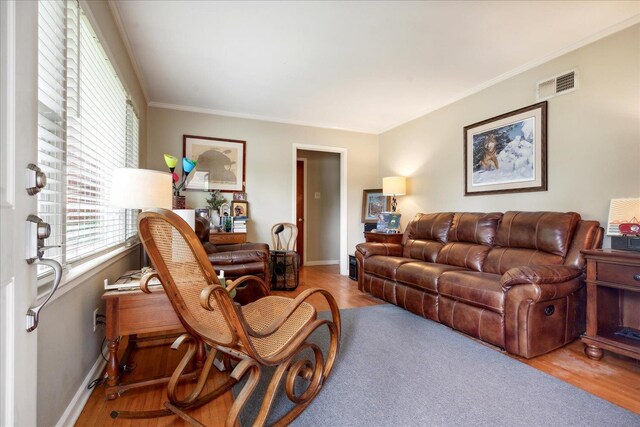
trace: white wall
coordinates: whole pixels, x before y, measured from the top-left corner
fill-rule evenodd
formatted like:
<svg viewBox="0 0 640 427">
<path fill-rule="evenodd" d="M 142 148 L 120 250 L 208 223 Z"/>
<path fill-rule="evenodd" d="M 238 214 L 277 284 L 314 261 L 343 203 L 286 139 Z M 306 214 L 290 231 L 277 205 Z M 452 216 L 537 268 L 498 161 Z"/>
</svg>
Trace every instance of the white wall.
<svg viewBox="0 0 640 427">
<path fill-rule="evenodd" d="M 606 224 L 610 199 L 618 197 L 640 197 L 640 25 L 636 25 L 555 59 L 429 114 L 380 135 L 380 176 L 395 175 L 408 175 L 408 195 L 398 198 L 404 225 L 416 212 L 536 210 L 576 211 L 586 219 L 594 219 Z M 463 162 L 463 127 L 470 124 L 535 103 L 536 82 L 576 67 L 579 74 L 579 88 L 574 92 L 548 100 L 548 191 L 539 192 L 464 197 Z"/>
<path fill-rule="evenodd" d="M 353 253 L 356 244 L 364 240 L 360 220 L 362 189 L 379 186 L 377 136 L 368 134 L 221 116 L 153 107 L 148 109 L 148 151 L 147 164 L 150 169 L 166 170 L 163 158 L 164 153 L 182 157 L 183 134 L 241 140 L 246 141 L 246 190 L 249 203 L 250 221 L 248 225 L 248 240 L 256 242 L 271 242 L 270 229 L 275 222 L 294 220 L 295 214 L 292 210 L 294 194 L 292 181 L 293 171 L 293 144 L 305 144 L 347 148 L 347 190 L 348 194 L 347 219 L 347 253 Z M 204 207 L 207 193 L 186 191 L 187 205 L 193 208 Z"/>
</svg>

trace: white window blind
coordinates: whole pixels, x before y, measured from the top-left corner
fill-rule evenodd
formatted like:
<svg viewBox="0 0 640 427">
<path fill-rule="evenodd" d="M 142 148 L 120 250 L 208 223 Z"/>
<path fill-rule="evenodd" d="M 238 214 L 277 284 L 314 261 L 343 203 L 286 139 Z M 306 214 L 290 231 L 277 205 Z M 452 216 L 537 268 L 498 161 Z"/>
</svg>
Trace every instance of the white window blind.
<svg viewBox="0 0 640 427">
<path fill-rule="evenodd" d="M 39 2 L 38 55 L 38 162 L 39 166 L 47 176 L 47 185 L 38 195 L 38 216 L 51 225 L 51 235 L 47 241 L 47 245 L 62 245 L 64 237 L 64 223 L 63 219 L 65 190 L 64 181 L 66 142 L 66 79 L 67 47 L 65 22 L 67 12 L 65 2 L 59 0 Z M 63 250 L 55 248 L 47 250 L 47 257 L 63 262 Z M 39 266 L 39 274 L 49 269 L 43 266 Z"/>
<path fill-rule="evenodd" d="M 56 225 L 59 242 L 64 242 L 64 248 L 58 255 L 63 265 L 80 260 L 120 244 L 135 233 L 135 213 L 109 207 L 109 193 L 113 170 L 118 167 L 138 167 L 138 119 L 125 90 L 89 22 L 76 1 L 44 1 L 40 2 L 39 122 L 40 126 L 39 163 L 56 186 L 48 185 L 39 198 L 39 214 L 46 221 Z M 58 173 L 54 179 L 49 173 Z"/>
</svg>

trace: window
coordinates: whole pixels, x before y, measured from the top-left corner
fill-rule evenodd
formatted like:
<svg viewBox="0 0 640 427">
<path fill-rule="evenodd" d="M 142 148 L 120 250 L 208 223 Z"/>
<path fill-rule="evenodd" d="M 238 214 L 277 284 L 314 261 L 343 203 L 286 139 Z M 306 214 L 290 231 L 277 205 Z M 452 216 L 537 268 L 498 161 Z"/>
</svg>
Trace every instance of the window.
<svg viewBox="0 0 640 427">
<path fill-rule="evenodd" d="M 89 22 L 76 1 L 39 1 L 39 70 L 38 74 L 39 128 L 39 165 L 47 175 L 48 184 L 38 196 L 38 215 L 52 226 L 52 235 L 47 241 L 48 245 L 65 244 L 56 254 L 51 250 L 46 254 L 56 258 L 64 265 L 86 258 L 121 244 L 135 233 L 135 212 L 109 207 L 109 196 L 111 178 L 115 167 L 138 167 L 138 117 L 126 92 Z"/>
</svg>

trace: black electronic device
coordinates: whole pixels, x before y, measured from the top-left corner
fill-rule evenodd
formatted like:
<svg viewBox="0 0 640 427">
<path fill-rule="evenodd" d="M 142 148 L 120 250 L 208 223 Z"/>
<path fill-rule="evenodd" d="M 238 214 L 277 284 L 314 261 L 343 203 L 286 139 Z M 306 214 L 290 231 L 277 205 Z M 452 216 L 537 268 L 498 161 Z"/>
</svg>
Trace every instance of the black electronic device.
<svg viewBox="0 0 640 427">
<path fill-rule="evenodd" d="M 375 230 L 377 225 L 376 223 L 365 223 L 364 226 L 364 230 L 365 232 L 369 232 Z"/>
<path fill-rule="evenodd" d="M 352 280 L 358 280 L 358 267 L 356 258 L 352 255 L 349 255 L 349 278 Z"/>
<path fill-rule="evenodd" d="M 611 248 L 613 249 L 635 251 L 640 251 L 640 237 L 626 236 L 611 236 Z"/>
</svg>

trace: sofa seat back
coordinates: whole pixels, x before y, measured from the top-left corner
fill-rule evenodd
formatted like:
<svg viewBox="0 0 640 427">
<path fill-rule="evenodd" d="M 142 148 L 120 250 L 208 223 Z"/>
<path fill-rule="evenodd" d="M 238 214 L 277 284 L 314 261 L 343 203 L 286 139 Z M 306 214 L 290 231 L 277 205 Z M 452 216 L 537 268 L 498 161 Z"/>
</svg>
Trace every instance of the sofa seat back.
<svg viewBox="0 0 640 427">
<path fill-rule="evenodd" d="M 436 260 L 437 263 L 457 266 L 480 272 L 484 262 L 495 240 L 498 225 L 502 217 L 502 213 L 466 213 L 455 213 L 449 230 L 447 234 L 447 242 L 437 255 Z"/>
<path fill-rule="evenodd" d="M 438 213 L 426 214 L 418 213 L 408 225 L 403 237 L 403 257 L 410 258 L 421 261 L 435 262 L 439 252 L 444 246 L 447 241 L 447 235 L 454 217 L 453 213 L 445 212 L 447 213 Z"/>
<path fill-rule="evenodd" d="M 498 227 L 494 246 L 488 254 L 481 271 L 489 273 L 502 274 L 514 267 L 533 265 L 556 264 L 563 264 L 569 250 L 573 236 L 580 219 L 580 215 L 573 212 L 562 213 L 558 212 L 528 212 L 510 211 L 505 213 Z"/>
</svg>

